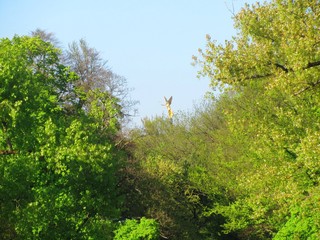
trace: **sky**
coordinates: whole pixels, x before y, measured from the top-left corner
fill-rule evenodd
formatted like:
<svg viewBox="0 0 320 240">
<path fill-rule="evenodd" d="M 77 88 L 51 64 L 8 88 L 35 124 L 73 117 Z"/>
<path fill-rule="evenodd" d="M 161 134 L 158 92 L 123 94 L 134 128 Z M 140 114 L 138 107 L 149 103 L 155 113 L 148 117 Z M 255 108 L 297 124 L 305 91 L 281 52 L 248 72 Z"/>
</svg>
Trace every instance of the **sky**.
<svg viewBox="0 0 320 240">
<path fill-rule="evenodd" d="M 206 39 L 206 34 L 221 43 L 235 35 L 232 17 L 245 3 L 254 4 L 255 0 L 0 0 L 0 38 L 6 37 L 11 38 L 16 34 L 25 35 L 38 28 L 54 33 L 56 37 L 61 43 L 62 48 L 67 48 L 69 43 L 84 38 L 90 46 L 98 50 L 110 69 L 115 73 L 126 78 L 128 85 L 132 90 L 130 94 L 131 98 L 140 102 L 137 106 L 138 114 L 132 121 L 139 125 L 142 118 L 166 115 L 166 110 L 164 106 L 164 96 L 168 97 L 173 96 L 172 106 L 173 112 L 190 111 L 195 104 L 199 104 L 207 91 L 212 91 L 209 87 L 210 80 L 205 78 L 197 79 L 197 72 L 200 68 L 192 65 L 192 55 L 198 55 L 198 48 L 205 49 Z"/>
</svg>

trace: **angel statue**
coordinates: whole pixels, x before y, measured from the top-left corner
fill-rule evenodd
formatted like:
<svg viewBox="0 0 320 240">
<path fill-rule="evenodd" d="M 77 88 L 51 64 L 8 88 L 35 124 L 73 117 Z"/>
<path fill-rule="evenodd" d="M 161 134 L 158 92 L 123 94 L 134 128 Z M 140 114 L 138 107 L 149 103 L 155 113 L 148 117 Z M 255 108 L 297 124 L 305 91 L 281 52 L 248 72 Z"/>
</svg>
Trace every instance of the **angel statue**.
<svg viewBox="0 0 320 240">
<path fill-rule="evenodd" d="M 167 109 L 169 118 L 172 119 L 173 115 L 173 112 L 170 106 L 172 102 L 172 96 L 168 99 L 165 97 L 164 96 L 165 101 L 165 105 Z"/>
</svg>

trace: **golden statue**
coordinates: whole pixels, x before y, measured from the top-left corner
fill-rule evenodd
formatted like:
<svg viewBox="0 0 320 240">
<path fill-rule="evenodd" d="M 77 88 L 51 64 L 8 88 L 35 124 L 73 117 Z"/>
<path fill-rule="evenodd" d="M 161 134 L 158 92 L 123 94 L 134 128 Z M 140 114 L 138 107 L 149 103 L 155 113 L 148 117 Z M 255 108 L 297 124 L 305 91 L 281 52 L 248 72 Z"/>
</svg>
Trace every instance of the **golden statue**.
<svg viewBox="0 0 320 240">
<path fill-rule="evenodd" d="M 173 115 L 173 112 L 170 105 L 171 105 L 172 101 L 172 96 L 167 100 L 166 96 L 165 98 L 164 96 L 165 101 L 165 105 L 167 109 L 169 118 L 172 119 Z"/>
</svg>

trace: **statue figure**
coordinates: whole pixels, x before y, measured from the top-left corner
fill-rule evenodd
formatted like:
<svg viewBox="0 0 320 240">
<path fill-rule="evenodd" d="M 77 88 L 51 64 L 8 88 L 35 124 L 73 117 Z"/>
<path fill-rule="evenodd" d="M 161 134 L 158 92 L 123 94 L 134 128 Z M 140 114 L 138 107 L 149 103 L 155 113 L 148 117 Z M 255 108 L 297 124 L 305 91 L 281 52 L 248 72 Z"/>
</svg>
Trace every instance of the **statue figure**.
<svg viewBox="0 0 320 240">
<path fill-rule="evenodd" d="M 172 119 L 173 115 L 173 112 L 170 105 L 171 105 L 172 101 L 172 96 L 167 100 L 166 96 L 165 98 L 164 96 L 165 101 L 165 105 L 167 109 L 169 118 Z"/>
</svg>

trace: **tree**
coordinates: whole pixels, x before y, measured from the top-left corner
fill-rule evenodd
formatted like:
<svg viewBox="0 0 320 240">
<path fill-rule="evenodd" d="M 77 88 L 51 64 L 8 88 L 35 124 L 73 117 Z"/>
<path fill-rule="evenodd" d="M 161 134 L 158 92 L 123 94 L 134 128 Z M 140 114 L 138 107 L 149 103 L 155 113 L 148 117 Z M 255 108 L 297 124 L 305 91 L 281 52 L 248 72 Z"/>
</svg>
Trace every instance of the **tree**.
<svg viewBox="0 0 320 240">
<path fill-rule="evenodd" d="M 206 51 L 200 51 L 200 59 L 194 57 L 195 61 L 202 66 L 201 75 L 210 77 L 212 87 L 224 90 L 231 90 L 235 93 L 231 100 L 232 105 L 225 108 L 225 115 L 232 135 L 249 146 L 248 151 L 237 157 L 244 162 L 250 163 L 252 167 L 245 169 L 238 179 L 238 188 L 243 192 L 238 194 L 232 204 L 219 207 L 216 209 L 229 220 L 224 226 L 227 232 L 236 232 L 244 238 L 262 239 L 275 237 L 282 238 L 319 238 L 320 222 L 317 214 L 310 214 L 310 203 L 317 210 L 319 205 L 313 197 L 320 197 L 317 188 L 319 181 L 319 159 L 313 154 L 318 151 L 314 144 L 318 144 L 319 120 L 318 108 L 320 99 L 318 89 L 320 72 L 319 31 L 319 11 L 320 5 L 318 1 L 285 1 L 275 0 L 263 4 L 257 3 L 251 6 L 247 5 L 235 16 L 235 25 L 239 34 L 223 44 L 218 44 L 208 36 Z"/>
<path fill-rule="evenodd" d="M 111 96 L 101 101 L 95 100 L 88 103 L 89 112 L 78 106 L 81 98 L 89 98 L 91 93 L 99 95 L 99 91 L 81 92 L 76 84 L 78 76 L 61 63 L 59 52 L 51 43 L 42 40 L 38 37 L 22 37 L 16 36 L 12 39 L 0 39 L 0 65 L 2 69 L 0 76 L 1 88 L 0 92 L 1 118 L 0 143 L 2 152 L 0 165 L 1 175 L 0 199 L 1 217 L 1 238 L 8 239 L 91 239 L 112 238 L 115 227 L 113 220 L 120 216 L 122 203 L 122 198 L 117 191 L 118 180 L 116 174 L 120 167 L 125 154 L 115 146 L 114 138 L 119 130 L 118 116 L 120 109 L 114 107 L 117 100 Z M 66 109 L 70 107 L 76 110 L 72 114 Z"/>
<path fill-rule="evenodd" d="M 224 190 L 235 181 L 230 173 L 234 166 L 229 165 L 221 155 L 215 156 L 221 147 L 218 141 L 222 141 L 225 132 L 224 121 L 220 118 L 221 112 L 213 102 L 211 108 L 207 108 L 208 104 L 194 113 L 175 115 L 174 123 L 164 118 L 144 119 L 142 128 L 134 131 L 131 136 L 133 140 L 130 148 L 133 160 L 127 166 L 127 185 L 123 188 L 130 197 L 126 204 L 129 213 L 133 217 L 145 216 L 156 219 L 160 226 L 160 237 L 176 239 L 234 239 L 233 234 L 223 234 L 221 226 L 225 219 L 218 213 L 211 211 L 216 204 L 226 204 L 230 195 Z M 224 176 L 228 173 L 228 182 Z M 235 152 L 235 146 L 231 146 Z"/>
<path fill-rule="evenodd" d="M 78 91 L 82 91 L 85 96 L 90 90 L 91 94 L 85 100 L 80 93 L 79 105 L 87 109 L 91 101 L 103 101 L 104 98 L 112 98 L 118 100 L 113 104 L 119 109 L 121 109 L 121 113 L 118 117 L 120 121 L 121 118 L 123 124 L 127 123 L 132 115 L 136 114 L 135 106 L 138 102 L 131 99 L 129 95 L 131 90 L 128 86 L 125 78 L 113 72 L 107 65 L 107 61 L 103 60 L 100 53 L 94 48 L 90 47 L 88 43 L 82 38 L 79 42 L 74 41 L 69 45 L 68 49 L 60 54 L 60 60 L 80 77 L 75 81 L 75 85 L 78 87 Z M 45 31 L 41 29 L 37 29 L 31 32 L 31 35 L 40 37 L 44 41 L 52 43 L 55 47 L 61 47 L 59 42 L 53 33 Z M 100 94 L 94 94 L 98 92 Z"/>
<path fill-rule="evenodd" d="M 307 90 L 311 90 L 318 85 L 317 71 L 320 64 L 319 59 L 318 46 L 317 42 L 319 37 L 316 30 L 319 25 L 318 11 L 319 5 L 317 1 L 273 1 L 262 5 L 258 3 L 252 6 L 247 5 L 235 18 L 235 26 L 240 33 L 230 41 L 226 41 L 225 45 L 217 44 L 208 37 L 208 42 L 206 51 L 202 53 L 202 59 L 198 63 L 202 65 L 203 69 L 200 75 L 208 75 L 212 80 L 212 86 L 235 85 L 242 85 L 250 84 L 250 81 L 261 81 L 266 80 L 268 88 L 278 87 L 284 90 L 291 95 L 298 95 Z"/>
<path fill-rule="evenodd" d="M 56 37 L 54 33 L 50 32 L 48 32 L 39 28 L 35 29 L 37 30 L 31 31 L 30 35 L 33 37 L 38 37 L 44 41 L 46 42 L 50 42 L 51 44 L 57 48 L 60 48 L 60 42 Z"/>
<path fill-rule="evenodd" d="M 47 119 L 51 117 L 55 121 L 60 114 L 64 100 L 63 97 L 67 92 L 69 83 L 75 78 L 75 74 L 71 72 L 64 66 L 58 62 L 58 55 L 59 50 L 54 48 L 48 43 L 36 38 L 20 37 L 15 37 L 11 40 L 7 39 L 1 39 L 1 65 L 3 69 L 1 73 L 1 90 L 0 94 L 1 102 L 1 124 L 2 134 L 1 149 L 14 151 L 30 152 L 37 148 L 38 142 L 35 136 L 38 134 L 39 126 L 43 125 Z"/>
<path fill-rule="evenodd" d="M 80 43 L 74 42 L 70 44 L 68 49 L 65 54 L 65 58 L 66 64 L 70 66 L 72 70 L 78 74 L 80 78 L 77 82 L 77 86 L 81 87 L 84 92 L 93 91 L 98 89 L 100 92 L 104 92 L 117 99 L 122 111 L 124 116 L 129 116 L 132 109 L 137 102 L 130 100 L 128 95 L 130 90 L 127 86 L 127 82 L 125 78 L 116 74 L 110 70 L 107 66 L 107 62 L 102 59 L 99 52 L 96 49 L 89 47 L 88 43 L 83 39 L 78 42 Z M 85 101 L 92 101 L 92 99 L 88 99 Z"/>
</svg>

